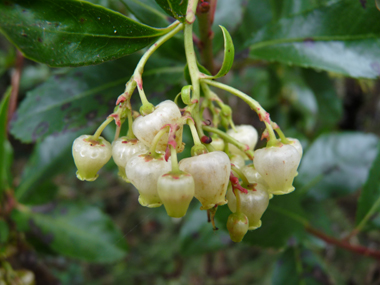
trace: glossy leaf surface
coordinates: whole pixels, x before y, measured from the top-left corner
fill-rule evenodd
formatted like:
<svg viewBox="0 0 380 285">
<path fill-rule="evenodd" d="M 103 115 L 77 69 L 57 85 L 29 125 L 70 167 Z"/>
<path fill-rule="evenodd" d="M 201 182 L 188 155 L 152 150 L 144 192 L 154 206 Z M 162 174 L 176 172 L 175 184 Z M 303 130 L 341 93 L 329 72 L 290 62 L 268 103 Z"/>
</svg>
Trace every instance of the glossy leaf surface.
<svg viewBox="0 0 380 285">
<path fill-rule="evenodd" d="M 337 197 L 351 193 L 359 189 L 363 185 L 367 178 L 368 172 L 377 153 L 377 147 L 378 139 L 375 135 L 360 133 L 351 133 L 329 134 L 320 136 L 306 151 L 302 159 L 300 167 L 298 171 L 299 173 L 295 180 L 296 186 L 301 185 L 308 191 L 308 195 L 318 200 L 322 200 L 331 197 Z M 302 187 L 295 187 L 301 191 Z"/>
<path fill-rule="evenodd" d="M 169 25 L 167 14 L 166 16 L 154 0 L 122 0 L 122 2 L 135 17 L 141 22 L 150 26 L 157 27 L 165 27 Z"/>
<path fill-rule="evenodd" d="M 52 204 L 47 206 L 36 207 L 30 212 L 25 212 L 15 211 L 12 217 L 20 230 L 30 232 L 53 250 L 65 256 L 87 261 L 98 262 L 111 262 L 119 260 L 125 256 L 127 252 L 127 245 L 122 233 L 115 225 L 112 220 L 96 207 L 80 203 L 66 203 L 64 202 L 57 205 Z"/>
<path fill-rule="evenodd" d="M 77 66 L 97 64 L 130 54 L 145 47 L 167 32 L 167 29 L 157 29 L 146 26 L 111 10 L 83 1 L 63 0 L 57 1 L 47 0 L 12 0 L 0 0 L 0 29 L 12 43 L 13 43 L 30 59 L 56 67 L 67 66 Z"/>
<path fill-rule="evenodd" d="M 185 22 L 188 3 L 188 0 L 156 0 L 157 4 L 159 4 L 164 11 L 170 16 L 173 17 L 182 22 Z"/>
<path fill-rule="evenodd" d="M 132 56 L 97 66 L 83 67 L 71 70 L 66 74 L 61 75 L 57 74 L 48 79 L 45 83 L 28 93 L 26 98 L 19 107 L 16 118 L 12 121 L 12 134 L 23 141 L 37 141 L 49 135 L 77 131 L 102 121 L 113 111 L 117 97 L 124 91 L 124 85 L 129 79 L 138 61 L 138 56 Z M 177 68 L 175 66 L 166 68 L 160 67 L 172 64 L 162 59 L 158 61 L 151 61 L 145 70 L 143 79 L 146 92 L 161 92 L 169 87 L 168 81 L 173 82 L 178 79 L 177 75 L 182 73 L 183 67 Z"/>
<path fill-rule="evenodd" d="M 375 8 L 375 2 L 369 1 L 364 9 L 358 1 L 339 1 L 334 3 L 279 20 L 266 26 L 253 35 L 246 45 L 250 47 L 250 56 L 255 59 L 262 59 L 270 61 L 277 61 L 288 64 L 321 69 L 356 77 L 377 78 L 380 73 L 380 52 L 378 48 L 380 41 L 380 26 L 378 22 L 379 11 Z"/>
</svg>

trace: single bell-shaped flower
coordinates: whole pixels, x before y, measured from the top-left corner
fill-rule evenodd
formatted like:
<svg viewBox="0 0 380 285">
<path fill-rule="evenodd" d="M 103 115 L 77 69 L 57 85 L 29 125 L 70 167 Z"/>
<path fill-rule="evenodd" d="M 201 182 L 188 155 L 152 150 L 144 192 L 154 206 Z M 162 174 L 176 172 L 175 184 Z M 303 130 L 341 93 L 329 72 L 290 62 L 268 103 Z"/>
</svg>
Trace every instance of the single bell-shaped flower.
<svg viewBox="0 0 380 285">
<path fill-rule="evenodd" d="M 83 135 L 74 140 L 72 148 L 72 153 L 77 170 L 77 178 L 81 180 L 94 181 L 98 176 L 97 172 L 108 162 L 111 157 L 112 149 L 111 144 L 102 137 L 97 138 L 99 139 L 94 140 L 91 135 Z"/>
<path fill-rule="evenodd" d="M 294 190 L 293 183 L 294 178 L 297 174 L 297 169 L 300 163 L 301 155 L 297 149 L 293 146 L 288 144 L 281 144 L 278 146 L 273 146 L 260 149 L 255 151 L 254 158 L 254 166 L 268 185 L 268 192 L 277 195 L 286 194 L 291 192 Z"/>
<path fill-rule="evenodd" d="M 160 176 L 170 171 L 171 169 L 171 162 L 164 159 L 164 154 L 158 154 L 158 152 L 154 158 L 150 153 L 140 154 L 136 153 L 138 154 L 133 155 L 126 165 L 126 176 L 137 189 L 139 191 L 140 195 L 138 200 L 141 205 L 152 208 L 161 206 L 162 202 L 158 194 L 157 189 L 157 183 Z"/>
<path fill-rule="evenodd" d="M 201 210 L 206 210 L 218 205 L 223 205 L 227 203 L 225 196 L 228 186 L 231 168 L 229 157 L 226 153 L 219 151 L 213 152 L 183 159 L 179 163 L 179 168 L 183 171 L 189 173 L 193 176 L 195 184 L 195 196 L 202 204 Z"/>
<path fill-rule="evenodd" d="M 195 185 L 194 180 L 191 174 L 183 172 L 178 173 L 170 172 L 160 176 L 158 180 L 157 190 L 160 198 L 165 208 L 167 213 L 169 217 L 179 218 L 185 216 L 188 209 L 190 203 L 194 196 L 195 190 Z"/>
</svg>

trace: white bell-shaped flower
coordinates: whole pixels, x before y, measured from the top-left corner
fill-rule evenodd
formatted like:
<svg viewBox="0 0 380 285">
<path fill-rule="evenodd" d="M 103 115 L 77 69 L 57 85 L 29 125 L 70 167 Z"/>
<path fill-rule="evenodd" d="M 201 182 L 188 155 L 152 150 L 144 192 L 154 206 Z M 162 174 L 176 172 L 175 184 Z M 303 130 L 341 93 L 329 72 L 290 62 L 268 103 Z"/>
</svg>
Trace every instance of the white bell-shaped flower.
<svg viewBox="0 0 380 285">
<path fill-rule="evenodd" d="M 161 206 L 162 202 L 158 195 L 157 188 L 157 183 L 160 176 L 170 171 L 171 169 L 171 161 L 165 161 L 163 154 L 159 154 L 157 158 L 153 158 L 149 153 L 147 154 L 136 154 L 132 156 L 126 165 L 126 176 L 137 189 L 139 191 L 140 195 L 138 200 L 141 205 L 152 208 Z"/>
<path fill-rule="evenodd" d="M 268 185 L 268 192 L 277 195 L 286 194 L 291 192 L 294 190 L 293 181 L 297 173 L 297 169 L 301 160 L 301 156 L 298 150 L 294 146 L 290 145 L 281 144 L 278 146 L 267 147 L 255 151 L 254 158 L 254 166 Z"/>
<path fill-rule="evenodd" d="M 201 209 L 205 210 L 213 207 L 216 205 L 223 205 L 227 203 L 225 196 L 228 186 L 231 169 L 230 161 L 228 156 L 225 152 L 218 151 L 183 159 L 179 163 L 179 167 L 182 171 L 190 173 L 193 176 L 195 184 L 195 197 L 199 200 L 202 205 Z"/>
<path fill-rule="evenodd" d="M 74 160 L 76 166 L 78 170 L 77 173 L 77 178 L 81 180 L 94 181 L 98 176 L 97 172 L 108 162 L 111 157 L 112 148 L 110 143 L 103 138 L 104 137 L 100 137 L 95 141 L 88 140 L 93 136 L 89 135 L 83 135 L 74 140 L 72 148 L 72 153 Z"/>
<path fill-rule="evenodd" d="M 177 105 L 173 101 L 167 100 L 157 105 L 152 113 L 144 116 L 140 116 L 136 118 L 132 125 L 133 132 L 136 137 L 144 144 L 149 147 L 150 147 L 155 136 L 159 132 L 163 126 L 170 124 L 176 124 L 181 117 L 181 113 Z M 181 125 L 176 132 L 176 136 L 175 139 L 177 143 L 177 147 L 176 148 L 177 152 L 181 152 L 183 149 L 182 140 L 182 136 L 183 126 Z M 168 133 L 165 133 L 161 138 L 157 144 L 156 151 L 165 151 L 168 143 Z"/>
</svg>

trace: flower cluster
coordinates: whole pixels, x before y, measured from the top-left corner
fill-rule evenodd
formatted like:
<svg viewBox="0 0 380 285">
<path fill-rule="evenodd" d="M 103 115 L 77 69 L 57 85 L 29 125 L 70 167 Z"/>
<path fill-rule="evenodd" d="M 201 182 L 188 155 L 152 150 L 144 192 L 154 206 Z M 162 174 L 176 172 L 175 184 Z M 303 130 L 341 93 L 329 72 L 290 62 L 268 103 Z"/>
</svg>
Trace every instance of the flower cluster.
<svg viewBox="0 0 380 285">
<path fill-rule="evenodd" d="M 230 57 L 224 60 L 220 75 L 211 76 L 199 71 L 193 45 L 192 23 L 182 24 L 174 22 L 172 31 L 161 38 L 147 50 L 137 66 L 123 93 L 117 98 L 115 110 L 97 130 L 93 136 L 87 135 L 81 136 L 74 141 L 72 151 L 77 169 L 77 177 L 82 180 L 92 181 L 96 179 L 100 169 L 112 157 L 119 169 L 119 174 L 125 181 L 134 185 L 140 194 L 138 200 L 141 205 L 152 208 L 164 205 L 168 216 L 179 218 L 185 215 L 194 196 L 201 204 L 201 211 L 206 209 L 215 230 L 214 216 L 218 207 L 227 204 L 232 213 L 228 218 L 227 225 L 232 241 L 240 242 L 248 231 L 261 227 L 261 218 L 273 196 L 290 193 L 294 190 L 293 183 L 302 154 L 302 147 L 298 140 L 286 137 L 276 123 L 271 120 L 269 115 L 258 102 L 246 94 L 230 86 L 211 80 L 225 74 L 232 65 L 233 49 L 232 41 L 227 41 Z M 191 85 L 184 86 L 174 101 L 166 100 L 155 106 L 148 101 L 143 88 L 142 73 L 147 59 L 161 44 L 183 28 L 185 49 Z M 258 133 L 254 127 L 249 125 L 235 126 L 232 117 L 232 111 L 209 86 L 229 92 L 246 102 L 264 124 L 266 128 L 261 137 L 267 140 L 267 147 L 255 150 L 258 139 Z M 191 156 L 178 161 L 177 154 L 183 151 L 185 146 L 182 140 L 183 129 L 186 124 L 190 129 L 194 144 L 191 148 Z M 112 145 L 100 136 L 104 128 L 114 120 L 117 126 L 115 137 Z M 136 87 L 142 104 L 138 112 L 132 109 L 130 99 Z M 129 126 L 127 135 L 119 138 L 121 125 L 127 121 Z M 206 108 L 212 116 L 209 121 L 204 118 Z M 178 105 L 179 97 L 186 106 L 182 110 Z M 228 32 L 224 29 L 224 36 L 228 38 Z"/>
</svg>

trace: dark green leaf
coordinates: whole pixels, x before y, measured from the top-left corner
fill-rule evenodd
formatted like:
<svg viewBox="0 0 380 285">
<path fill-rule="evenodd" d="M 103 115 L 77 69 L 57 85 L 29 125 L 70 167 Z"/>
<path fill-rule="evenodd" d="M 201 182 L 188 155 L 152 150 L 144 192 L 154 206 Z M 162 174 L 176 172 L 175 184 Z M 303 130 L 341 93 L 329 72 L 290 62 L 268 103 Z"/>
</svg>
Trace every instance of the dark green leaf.
<svg viewBox="0 0 380 285">
<path fill-rule="evenodd" d="M 270 200 L 269 206 L 262 218 L 262 226 L 258 229 L 253 231 L 249 231 L 243 240 L 243 241 L 255 246 L 266 247 L 280 248 L 285 245 L 290 237 L 300 234 L 305 230 L 301 220 L 298 219 L 304 217 L 304 212 L 300 205 L 299 197 L 295 194 L 296 193 L 282 196 L 276 196 Z"/>
<path fill-rule="evenodd" d="M 251 50 L 249 55 L 255 59 L 262 59 L 270 61 L 278 61 L 284 63 L 327 70 L 355 77 L 376 78 L 380 73 L 380 51 L 378 47 L 380 43 L 380 25 L 378 25 L 378 12 L 373 1 L 368 1 L 364 10 L 359 1 L 340 1 L 329 5 L 289 17 L 268 25 L 250 37 L 248 44 Z"/>
<path fill-rule="evenodd" d="M 343 196 L 358 190 L 363 184 L 366 181 L 369 169 L 373 161 L 376 156 L 378 139 L 375 135 L 361 133 L 350 133 L 328 134 L 320 136 L 307 150 L 302 159 L 298 177 L 295 180 L 296 185 L 304 186 L 295 188 L 300 189 L 308 190 L 308 195 L 318 200 L 322 200 L 331 197 Z"/>
<path fill-rule="evenodd" d="M 358 225 L 365 218 L 369 218 L 379 210 L 380 206 L 380 172 L 379 174 L 380 166 L 380 143 L 378 146 L 378 151 L 376 159 L 374 160 L 371 168 L 369 174 L 368 178 L 362 190 L 360 197 L 358 201 L 358 207 L 356 217 L 356 224 Z"/>
<path fill-rule="evenodd" d="M 272 285 L 283 285 L 285 280 L 287 285 L 297 285 L 302 284 L 306 285 L 329 284 L 330 278 L 327 273 L 328 271 L 320 262 L 316 255 L 311 251 L 301 246 L 301 247 L 294 246 L 286 249 L 279 258 L 272 274 Z"/>
<path fill-rule="evenodd" d="M 124 85 L 129 79 L 138 61 L 138 56 L 132 56 L 98 66 L 81 67 L 70 71 L 64 75 L 54 75 L 43 84 L 27 94 L 27 98 L 22 102 L 17 112 L 17 116 L 12 122 L 12 134 L 23 141 L 36 141 L 49 135 L 77 131 L 102 121 L 112 112 L 117 98 L 124 90 Z M 150 61 L 144 72 L 144 87 L 149 97 L 152 92 L 167 92 L 168 88 L 177 80 L 181 80 L 183 67 L 178 68 L 170 61 L 161 59 L 154 61 Z M 168 65 L 172 67 L 162 67 Z"/>
<path fill-rule="evenodd" d="M 317 72 L 313 70 L 309 69 L 303 69 L 303 75 L 305 80 L 311 89 L 314 93 L 318 106 L 317 127 L 320 132 L 328 131 L 334 129 L 340 120 L 342 116 L 343 112 L 342 100 L 338 96 L 334 86 L 334 83 L 328 76 L 325 72 Z"/>
<path fill-rule="evenodd" d="M 11 180 L 10 169 L 12 158 L 12 148 L 9 143 L 7 139 L 7 132 L 8 108 L 9 100 L 11 93 L 11 87 L 9 87 L 5 93 L 0 103 L 0 194 L 4 190 L 11 186 L 12 182 Z"/>
<path fill-rule="evenodd" d="M 49 0 L 0 0 L 0 29 L 7 37 L 13 43 L 29 58 L 55 67 L 66 66 L 80 66 L 100 63 L 127 55 L 145 47 L 170 30 L 166 29 L 156 29 L 139 23 L 111 10 L 84 1 L 64 0 L 57 1 Z"/>
<path fill-rule="evenodd" d="M 297 14 L 314 9 L 327 4 L 332 3 L 339 1 L 340 0 L 313 0 L 309 1 L 299 0 L 284 0 L 283 2 L 282 0 L 282 5 L 279 5 L 276 1 L 272 1 L 273 6 L 274 5 L 281 6 L 281 17 L 286 17 Z"/>
<path fill-rule="evenodd" d="M 188 2 L 188 0 L 155 0 L 168 15 L 173 17 L 182 22 L 186 22 L 186 17 Z"/>
<path fill-rule="evenodd" d="M 30 232 L 55 251 L 63 255 L 74 258 L 94 262 L 113 262 L 121 259 L 126 255 L 127 249 L 127 245 L 123 235 L 110 218 L 95 207 L 81 203 L 69 203 L 68 202 L 55 205 L 47 205 L 34 208 L 32 211 L 14 211 L 12 217 L 20 230 Z"/>
<path fill-rule="evenodd" d="M 224 27 L 220 26 L 223 32 L 224 40 L 224 58 L 223 63 L 219 71 L 216 75 L 212 76 L 208 76 L 207 74 L 203 74 L 203 78 L 214 79 L 225 76 L 229 71 L 231 68 L 233 64 L 235 52 L 233 42 L 231 37 L 229 33 Z"/>
<path fill-rule="evenodd" d="M 203 254 L 208 252 L 212 252 L 220 249 L 226 246 L 226 242 L 228 242 L 229 238 L 228 234 L 224 231 L 220 230 L 214 234 L 211 223 L 207 223 L 207 215 L 206 211 L 200 211 L 197 207 L 190 212 L 190 211 L 186 214 L 186 219 L 181 229 L 179 236 L 180 241 L 181 245 L 180 253 L 186 256 L 199 254 Z"/>
<path fill-rule="evenodd" d="M 238 52 L 242 50 L 245 43 L 252 33 L 257 31 L 272 20 L 272 14 L 270 5 L 269 1 L 255 0 L 251 0 L 246 2 L 246 6 L 244 7 L 242 21 L 240 25 L 236 31 L 233 36 L 235 47 Z M 281 1 L 275 1 L 279 3 Z"/>
<path fill-rule="evenodd" d="M 141 22 L 154 27 L 165 27 L 169 24 L 167 16 L 161 12 L 160 8 L 154 0 L 122 0 L 122 2 L 133 15 Z"/>
</svg>

